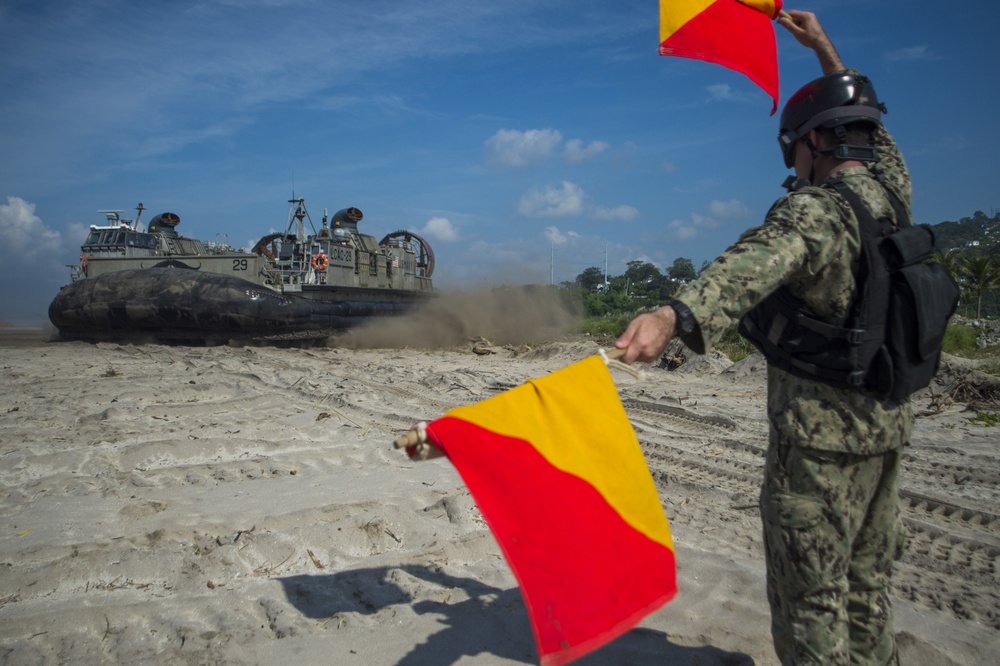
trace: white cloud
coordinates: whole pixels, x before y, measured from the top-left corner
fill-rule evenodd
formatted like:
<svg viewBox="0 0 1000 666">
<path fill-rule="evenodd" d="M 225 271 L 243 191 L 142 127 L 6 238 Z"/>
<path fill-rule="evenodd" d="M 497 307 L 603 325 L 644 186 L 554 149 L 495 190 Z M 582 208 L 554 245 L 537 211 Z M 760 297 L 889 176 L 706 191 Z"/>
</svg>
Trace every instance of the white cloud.
<svg viewBox="0 0 1000 666">
<path fill-rule="evenodd" d="M 707 87 L 711 99 L 717 101 L 729 100 L 732 94 L 730 86 L 727 84 L 716 84 Z"/>
<path fill-rule="evenodd" d="M 581 187 L 568 181 L 563 181 L 560 187 L 547 186 L 541 189 L 535 188 L 526 193 L 521 197 L 518 208 L 519 212 L 526 217 L 566 217 L 582 214 L 584 206 L 584 193 Z"/>
<path fill-rule="evenodd" d="M 59 232 L 48 229 L 40 218 L 35 213 L 36 206 L 18 197 L 7 196 L 7 205 L 0 204 L 0 241 L 6 254 L 30 257 L 43 253 L 59 253 L 62 248 L 62 238 Z"/>
<path fill-rule="evenodd" d="M 78 222 L 71 222 L 66 225 L 65 230 L 65 236 L 68 242 L 78 242 L 82 243 L 89 233 L 89 225 Z"/>
<path fill-rule="evenodd" d="M 714 217 L 701 215 L 697 213 L 692 213 L 691 217 L 693 225 L 698 228 L 709 229 L 715 229 L 719 227 L 720 223 L 718 219 Z"/>
<path fill-rule="evenodd" d="M 674 233 L 678 240 L 690 240 L 694 238 L 698 235 L 698 229 L 694 223 L 675 218 L 668 226 Z"/>
<path fill-rule="evenodd" d="M 745 101 L 754 99 L 754 95 L 748 92 L 737 92 L 732 89 L 729 84 L 716 84 L 706 87 L 711 101 Z"/>
<path fill-rule="evenodd" d="M 563 152 L 566 161 L 570 163 L 577 163 L 582 162 L 597 156 L 602 153 L 610 147 L 608 143 L 600 141 L 591 141 L 585 148 L 581 139 L 572 139 L 566 142 Z"/>
<path fill-rule="evenodd" d="M 531 189 L 522 196 L 519 202 L 518 211 L 526 217 L 537 218 L 552 218 L 578 216 L 586 213 L 589 220 L 599 222 L 627 222 L 637 219 L 640 215 L 639 209 L 625 204 L 612 207 L 595 205 L 586 205 L 586 196 L 584 190 L 578 185 L 569 181 L 562 181 L 559 186 L 548 185 Z"/>
<path fill-rule="evenodd" d="M 457 240 L 458 236 L 458 232 L 447 218 L 439 217 L 432 217 L 423 228 L 422 233 L 433 238 L 444 241 L 449 242 Z"/>
<path fill-rule="evenodd" d="M 549 158 L 562 140 L 562 135 L 559 131 L 552 129 L 535 129 L 525 131 L 502 129 L 485 142 L 487 163 L 495 165 L 513 167 L 522 167 Z"/>
<path fill-rule="evenodd" d="M 674 234 L 678 240 L 690 240 L 703 235 L 705 231 L 710 231 L 720 228 L 724 222 L 747 218 L 750 214 L 749 208 L 735 198 L 729 201 L 713 200 L 707 205 L 709 215 L 692 212 L 690 220 L 676 219 L 669 223 L 668 227 Z"/>
<path fill-rule="evenodd" d="M 161 155 L 170 154 L 192 145 L 211 143 L 234 135 L 252 124 L 249 118 L 229 118 L 222 122 L 199 128 L 195 130 L 179 130 L 170 134 L 158 135 L 152 135 L 141 142 L 134 154 L 135 157 L 155 157 Z"/>
<path fill-rule="evenodd" d="M 557 245 L 561 245 L 567 243 L 567 235 L 562 233 L 556 226 L 549 226 L 544 229 L 546 239 L 551 243 Z"/>
<path fill-rule="evenodd" d="M 624 204 L 612 208 L 599 206 L 593 207 L 589 213 L 589 217 L 593 220 L 600 222 L 629 222 L 637 219 L 640 215 L 639 211 L 634 207 Z"/>
<path fill-rule="evenodd" d="M 886 52 L 885 56 L 888 61 L 916 61 L 933 59 L 933 57 L 929 52 L 929 47 L 925 45 L 918 45 L 920 46 L 908 47 Z"/>
<path fill-rule="evenodd" d="M 749 209 L 741 202 L 735 199 L 727 201 L 713 200 L 708 205 L 709 212 L 712 216 L 721 220 L 745 219 L 750 213 Z"/>
</svg>

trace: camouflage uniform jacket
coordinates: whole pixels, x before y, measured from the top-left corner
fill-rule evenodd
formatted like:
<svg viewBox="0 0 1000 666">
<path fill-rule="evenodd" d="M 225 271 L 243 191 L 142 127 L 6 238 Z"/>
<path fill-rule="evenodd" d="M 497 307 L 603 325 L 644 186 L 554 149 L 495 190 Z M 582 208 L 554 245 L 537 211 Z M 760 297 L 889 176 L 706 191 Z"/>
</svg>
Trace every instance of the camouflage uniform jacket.
<svg viewBox="0 0 1000 666">
<path fill-rule="evenodd" d="M 848 203 L 830 188 L 808 186 L 783 196 L 773 205 L 762 225 L 749 229 L 695 280 L 681 289 L 675 297 L 690 308 L 699 327 L 683 340 L 694 350 L 702 353 L 756 304 L 784 284 L 819 316 L 845 317 L 856 291 L 855 273 L 859 264 L 861 245 L 859 226 Z M 909 404 L 894 407 L 857 392 L 798 377 L 768 365 L 768 414 L 773 434 L 808 448 L 866 455 L 879 454 L 908 444 L 913 416 Z M 881 128 L 875 137 L 880 156 L 878 163 L 842 169 L 836 174 L 858 195 L 876 218 L 895 218 L 891 205 L 875 174 L 880 170 L 886 187 L 892 190 L 908 210 L 911 198 L 910 178 L 901 155 L 891 136 Z"/>
</svg>

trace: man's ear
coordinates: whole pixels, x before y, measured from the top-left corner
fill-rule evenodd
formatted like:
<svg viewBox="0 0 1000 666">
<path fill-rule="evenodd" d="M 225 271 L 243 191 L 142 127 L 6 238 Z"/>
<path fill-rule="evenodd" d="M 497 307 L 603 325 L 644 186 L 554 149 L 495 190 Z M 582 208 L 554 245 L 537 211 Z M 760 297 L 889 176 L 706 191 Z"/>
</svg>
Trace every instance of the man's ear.
<svg viewBox="0 0 1000 666">
<path fill-rule="evenodd" d="M 825 136 L 819 132 L 815 128 L 810 130 L 807 135 L 813 146 L 815 146 L 817 150 L 823 150 L 827 148 Z"/>
</svg>

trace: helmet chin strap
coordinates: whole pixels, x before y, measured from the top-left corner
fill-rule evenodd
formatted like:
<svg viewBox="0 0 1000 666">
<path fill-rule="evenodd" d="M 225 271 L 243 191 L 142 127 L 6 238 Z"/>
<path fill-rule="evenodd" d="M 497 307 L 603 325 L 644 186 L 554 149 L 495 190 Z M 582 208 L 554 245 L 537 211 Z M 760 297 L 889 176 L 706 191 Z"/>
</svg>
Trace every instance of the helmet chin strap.
<svg viewBox="0 0 1000 666">
<path fill-rule="evenodd" d="M 800 141 L 809 149 L 811 158 L 810 167 L 808 178 L 802 178 L 791 175 L 781 184 L 790 192 L 812 184 L 816 179 L 816 161 L 822 156 L 828 156 L 840 159 L 846 159 L 853 156 L 846 155 L 841 155 L 839 149 L 826 149 L 820 150 L 814 143 L 809 135 L 805 135 Z M 846 140 L 846 136 L 842 127 L 836 127 L 838 137 L 842 140 Z"/>
<path fill-rule="evenodd" d="M 819 150 L 807 135 L 803 140 L 804 146 L 805 144 L 810 151 L 811 157 L 814 163 L 820 156 L 835 156 L 835 149 L 827 149 Z"/>
<path fill-rule="evenodd" d="M 793 192 L 804 187 L 811 185 L 815 175 L 815 169 L 814 165 L 817 154 L 816 148 L 808 136 L 800 140 L 810 149 L 811 159 L 809 178 L 801 178 L 796 174 L 788 175 L 781 185 L 789 192 Z"/>
<path fill-rule="evenodd" d="M 802 138 L 802 145 L 809 149 L 809 155 L 810 159 L 809 164 L 809 178 L 805 179 L 809 184 L 816 182 L 816 161 L 823 152 L 816 148 L 816 144 L 812 142 L 812 140 L 808 134 Z"/>
<path fill-rule="evenodd" d="M 811 182 L 815 182 L 816 161 L 822 156 L 833 157 L 837 159 L 845 159 L 845 157 L 840 155 L 836 148 L 819 150 L 808 135 L 803 140 L 804 145 L 810 150 L 811 160 L 809 178 L 807 179 Z M 837 127 L 839 138 L 843 131 L 843 127 Z"/>
<path fill-rule="evenodd" d="M 810 166 L 810 170 L 808 178 L 802 178 L 795 175 L 790 175 L 783 181 L 782 185 L 787 191 L 792 192 L 812 184 L 815 179 L 815 163 L 818 157 L 825 154 L 832 153 L 832 151 L 819 151 L 808 135 L 800 140 L 810 151 L 811 161 Z"/>
</svg>

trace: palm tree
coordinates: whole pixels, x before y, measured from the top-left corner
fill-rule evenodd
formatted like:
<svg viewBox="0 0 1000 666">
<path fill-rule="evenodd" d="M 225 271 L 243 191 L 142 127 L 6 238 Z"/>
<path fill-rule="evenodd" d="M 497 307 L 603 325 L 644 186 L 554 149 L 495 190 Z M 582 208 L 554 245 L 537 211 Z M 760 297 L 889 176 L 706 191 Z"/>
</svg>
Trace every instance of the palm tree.
<svg viewBox="0 0 1000 666">
<path fill-rule="evenodd" d="M 960 278 L 962 264 L 963 260 L 959 248 L 951 248 L 947 250 L 935 250 L 930 257 L 930 261 L 941 265 L 956 281 Z"/>
<path fill-rule="evenodd" d="M 984 293 L 1000 283 L 1000 258 L 994 254 L 963 258 L 961 263 L 960 272 L 971 284 L 977 295 L 977 319 L 982 317 L 982 301 Z"/>
</svg>

